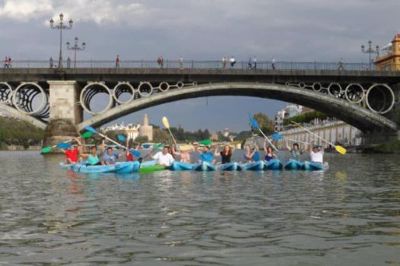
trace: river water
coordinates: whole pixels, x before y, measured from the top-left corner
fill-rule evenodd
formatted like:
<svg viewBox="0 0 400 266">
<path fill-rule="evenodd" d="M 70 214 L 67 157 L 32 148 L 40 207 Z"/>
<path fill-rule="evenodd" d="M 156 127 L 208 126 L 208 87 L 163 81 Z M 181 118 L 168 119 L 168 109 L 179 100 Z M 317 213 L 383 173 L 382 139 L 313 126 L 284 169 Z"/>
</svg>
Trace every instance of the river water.
<svg viewBox="0 0 400 266">
<path fill-rule="evenodd" d="M 260 173 L 254 172 L 232 173 L 159 172 L 147 175 L 118 176 L 113 174 L 103 175 L 80 175 L 60 169 L 58 165 L 60 157 L 44 157 L 32 152 L 0 152 L 0 264 L 9 265 L 19 264 L 52 265 L 66 264 L 83 265 L 115 264 L 138 265 L 386 265 L 400 265 L 400 172 L 399 157 L 376 155 L 326 155 L 331 167 L 326 173 L 296 172 L 285 171 Z"/>
</svg>

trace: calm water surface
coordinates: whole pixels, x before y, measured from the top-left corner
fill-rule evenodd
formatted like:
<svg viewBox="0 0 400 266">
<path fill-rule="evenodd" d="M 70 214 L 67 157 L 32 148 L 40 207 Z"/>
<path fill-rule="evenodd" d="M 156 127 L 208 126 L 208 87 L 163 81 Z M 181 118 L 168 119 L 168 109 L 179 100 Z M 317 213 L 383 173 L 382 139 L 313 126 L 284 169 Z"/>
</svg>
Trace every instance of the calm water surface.
<svg viewBox="0 0 400 266">
<path fill-rule="evenodd" d="M 44 158 L 36 153 L 12 153 L 2 152 L 0 159 L 0 263 L 6 265 L 24 264 L 35 265 L 52 264 L 96 265 L 101 264 L 153 265 L 400 265 L 400 172 L 399 157 L 354 155 L 339 156 L 329 155 L 330 170 L 324 173 L 297 172 L 229 173 L 160 172 L 155 174 L 139 176 L 95 175 L 79 175 L 58 168 L 59 157 Z"/>
</svg>

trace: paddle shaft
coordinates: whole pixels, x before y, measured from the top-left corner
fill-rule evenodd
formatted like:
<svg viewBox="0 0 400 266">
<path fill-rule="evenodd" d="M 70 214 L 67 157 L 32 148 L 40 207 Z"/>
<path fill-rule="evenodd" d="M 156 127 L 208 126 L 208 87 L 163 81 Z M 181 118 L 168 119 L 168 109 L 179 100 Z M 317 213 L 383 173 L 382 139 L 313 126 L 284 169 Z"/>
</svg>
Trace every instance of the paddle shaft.
<svg viewBox="0 0 400 266">
<path fill-rule="evenodd" d="M 271 141 L 264 133 L 260 128 L 258 128 L 260 132 L 269 143 L 275 151 L 279 151 L 278 150 L 275 146 Z"/>
<path fill-rule="evenodd" d="M 104 138 L 120 147 L 125 148 L 123 149 L 128 149 L 126 146 L 122 145 L 119 143 L 115 141 L 103 134 L 99 132 L 96 132 L 98 135 Z"/>
<path fill-rule="evenodd" d="M 304 127 L 298 123 L 293 121 L 290 121 L 294 124 L 302 128 L 310 134 L 317 137 L 318 138 L 323 141 L 329 144 L 334 147 L 335 147 L 337 146 L 327 140 L 314 133 L 308 129 Z"/>
</svg>

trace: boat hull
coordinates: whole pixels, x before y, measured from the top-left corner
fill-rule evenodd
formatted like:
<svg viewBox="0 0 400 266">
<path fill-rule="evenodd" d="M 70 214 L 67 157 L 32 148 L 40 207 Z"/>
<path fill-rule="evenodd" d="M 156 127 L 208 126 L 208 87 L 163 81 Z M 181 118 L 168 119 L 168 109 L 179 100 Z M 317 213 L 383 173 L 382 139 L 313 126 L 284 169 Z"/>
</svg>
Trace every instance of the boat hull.
<svg viewBox="0 0 400 266">
<path fill-rule="evenodd" d="M 328 169 L 329 167 L 328 163 L 321 163 L 315 162 L 305 161 L 302 169 L 308 171 L 323 171 Z"/>
<path fill-rule="evenodd" d="M 244 164 L 243 166 L 243 170 L 254 171 L 263 171 L 265 167 L 265 162 L 263 161 L 255 161 L 257 162 L 252 162 Z"/>
<path fill-rule="evenodd" d="M 193 170 L 198 171 L 215 171 L 216 169 L 215 165 L 212 164 L 207 162 L 203 162 L 199 164 L 195 164 L 193 167 Z"/>
<path fill-rule="evenodd" d="M 173 163 L 169 168 L 170 170 L 175 171 L 179 171 L 192 170 L 194 165 L 190 163 L 178 162 L 173 162 Z"/>
<path fill-rule="evenodd" d="M 263 170 L 282 170 L 283 168 L 283 166 L 280 160 L 278 159 L 273 159 L 269 161 L 266 161 L 265 164 L 265 169 Z"/>
<path fill-rule="evenodd" d="M 299 161 L 294 159 L 291 159 L 286 163 L 284 168 L 287 170 L 302 170 L 303 168 L 303 163 Z"/>
<path fill-rule="evenodd" d="M 229 163 L 222 164 L 219 166 L 219 170 L 224 171 L 242 171 L 243 167 L 239 163 L 235 162 L 233 162 Z"/>
</svg>

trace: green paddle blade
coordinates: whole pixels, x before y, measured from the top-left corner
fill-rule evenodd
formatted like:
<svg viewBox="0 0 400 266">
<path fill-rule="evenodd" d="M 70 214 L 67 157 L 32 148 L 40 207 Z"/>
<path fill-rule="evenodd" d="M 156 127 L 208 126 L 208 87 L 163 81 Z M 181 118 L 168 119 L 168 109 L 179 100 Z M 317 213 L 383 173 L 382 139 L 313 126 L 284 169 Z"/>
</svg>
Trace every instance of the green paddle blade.
<svg viewBox="0 0 400 266">
<path fill-rule="evenodd" d="M 153 149 L 157 149 L 155 150 L 163 148 L 164 145 L 161 143 L 156 143 L 158 144 L 153 144 Z"/>
<path fill-rule="evenodd" d="M 212 145 L 212 141 L 209 139 L 204 139 L 206 140 L 199 141 L 199 144 L 207 146 Z"/>
<path fill-rule="evenodd" d="M 41 150 L 41 153 L 44 154 L 48 153 L 52 151 L 52 147 L 50 146 L 45 146 L 47 147 L 43 147 Z"/>
<path fill-rule="evenodd" d="M 87 131 L 85 132 L 80 136 L 84 139 L 87 139 L 93 136 L 93 132 Z"/>
</svg>

